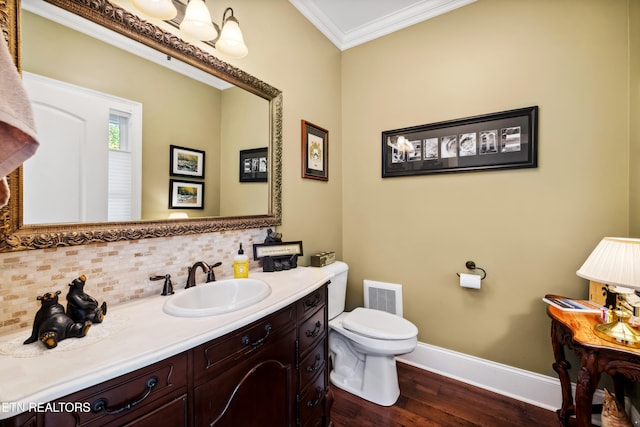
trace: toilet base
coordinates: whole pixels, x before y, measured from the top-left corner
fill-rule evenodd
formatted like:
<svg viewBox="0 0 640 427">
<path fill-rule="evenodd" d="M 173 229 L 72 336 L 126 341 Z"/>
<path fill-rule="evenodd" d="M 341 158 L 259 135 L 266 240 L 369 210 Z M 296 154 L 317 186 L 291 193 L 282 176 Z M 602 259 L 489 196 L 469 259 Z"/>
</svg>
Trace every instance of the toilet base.
<svg viewBox="0 0 640 427">
<path fill-rule="evenodd" d="M 387 355 L 379 355 L 363 354 L 355 350 L 349 341 L 334 331 L 330 336 L 330 351 L 333 358 L 333 368 L 330 374 L 330 381 L 335 386 L 359 397 L 382 406 L 390 406 L 396 403 L 400 393 L 395 357 Z"/>
</svg>

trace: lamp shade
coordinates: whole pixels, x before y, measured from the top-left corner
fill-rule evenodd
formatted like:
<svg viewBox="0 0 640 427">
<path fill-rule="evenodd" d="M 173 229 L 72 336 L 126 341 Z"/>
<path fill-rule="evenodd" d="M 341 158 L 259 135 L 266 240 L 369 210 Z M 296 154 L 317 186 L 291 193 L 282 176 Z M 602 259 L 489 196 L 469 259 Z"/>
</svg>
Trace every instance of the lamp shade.
<svg viewBox="0 0 640 427">
<path fill-rule="evenodd" d="M 624 286 L 634 288 L 640 288 L 640 239 L 613 237 L 605 237 L 596 247 L 576 274 L 581 277 L 604 284 Z"/>
<path fill-rule="evenodd" d="M 184 18 L 180 25 L 180 30 L 186 34 L 199 40 L 206 41 L 215 39 L 218 35 L 218 32 L 213 25 L 209 11 L 203 0 L 191 0 L 188 4 L 186 9 Z"/>
<path fill-rule="evenodd" d="M 177 14 L 177 10 L 175 6 L 172 2 L 172 0 L 133 0 L 133 4 L 138 10 L 151 17 L 163 20 L 169 20 L 174 18 Z"/>
<path fill-rule="evenodd" d="M 247 55 L 248 49 L 244 42 L 243 36 L 239 26 L 238 22 L 235 18 L 231 17 L 224 22 L 219 40 L 215 43 L 216 50 L 227 56 L 234 58 L 241 58 Z"/>
</svg>

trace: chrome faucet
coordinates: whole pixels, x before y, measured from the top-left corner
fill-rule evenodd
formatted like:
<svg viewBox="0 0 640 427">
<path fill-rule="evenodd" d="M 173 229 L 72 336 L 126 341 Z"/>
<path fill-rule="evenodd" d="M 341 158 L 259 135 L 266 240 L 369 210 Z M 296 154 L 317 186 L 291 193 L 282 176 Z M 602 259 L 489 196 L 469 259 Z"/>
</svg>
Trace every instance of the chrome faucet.
<svg viewBox="0 0 640 427">
<path fill-rule="evenodd" d="M 223 263 L 219 262 L 215 263 L 213 266 L 209 266 L 206 262 L 202 261 L 197 261 L 193 266 L 188 268 L 188 276 L 186 285 L 185 289 L 196 286 L 195 279 L 195 274 L 198 267 L 200 267 L 206 274 L 206 281 L 207 283 L 215 281 L 214 268 L 219 266 Z"/>
</svg>

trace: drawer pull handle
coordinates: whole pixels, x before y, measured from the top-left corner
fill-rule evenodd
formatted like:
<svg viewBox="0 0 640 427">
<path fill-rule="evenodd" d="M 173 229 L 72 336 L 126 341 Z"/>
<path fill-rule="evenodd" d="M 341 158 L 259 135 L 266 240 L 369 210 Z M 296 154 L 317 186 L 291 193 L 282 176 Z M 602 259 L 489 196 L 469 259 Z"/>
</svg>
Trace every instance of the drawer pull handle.
<svg viewBox="0 0 640 427">
<path fill-rule="evenodd" d="M 157 386 L 158 382 L 158 378 L 154 376 L 146 380 L 145 386 L 146 390 L 141 397 L 134 401 L 125 404 L 121 407 L 117 409 L 110 409 L 107 407 L 108 403 L 107 399 L 103 398 L 99 399 L 93 403 L 92 407 L 92 411 L 95 413 L 103 412 L 107 414 L 112 415 L 128 410 L 137 405 L 143 401 L 150 395 L 153 388 Z"/>
<path fill-rule="evenodd" d="M 312 408 L 316 407 L 321 401 L 323 397 L 323 388 L 321 387 L 317 387 L 316 390 L 316 396 L 315 400 L 311 401 L 311 400 L 307 402 L 307 407 Z"/>
<path fill-rule="evenodd" d="M 310 338 L 312 337 L 316 337 L 320 334 L 322 327 L 322 323 L 319 321 L 317 321 L 315 325 L 315 326 L 314 330 L 307 330 L 306 332 L 306 336 Z"/>
<path fill-rule="evenodd" d="M 272 328 L 270 324 L 266 324 L 264 328 L 265 334 L 263 337 L 253 342 L 252 343 L 248 335 L 243 336 L 241 341 L 243 346 L 251 345 L 252 346 L 258 346 L 264 343 L 264 342 L 270 334 Z"/>
<path fill-rule="evenodd" d="M 308 299 L 305 301 L 305 305 L 307 309 L 316 307 L 320 304 L 321 300 L 321 296 L 319 292 L 315 295 L 315 299 L 312 300 Z"/>
<path fill-rule="evenodd" d="M 322 364 L 322 359 L 320 354 L 317 354 L 315 358 L 315 364 L 311 366 L 307 366 L 306 370 L 307 370 L 308 373 L 314 373 L 318 371 L 321 368 Z"/>
</svg>

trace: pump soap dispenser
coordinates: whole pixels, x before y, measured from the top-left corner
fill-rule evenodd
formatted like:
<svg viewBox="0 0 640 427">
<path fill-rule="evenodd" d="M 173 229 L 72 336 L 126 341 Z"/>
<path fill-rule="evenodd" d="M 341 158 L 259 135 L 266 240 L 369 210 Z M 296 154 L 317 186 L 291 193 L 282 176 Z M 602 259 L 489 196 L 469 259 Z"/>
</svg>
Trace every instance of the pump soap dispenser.
<svg viewBox="0 0 640 427">
<path fill-rule="evenodd" d="M 242 246 L 241 242 L 239 247 L 238 254 L 234 258 L 233 268 L 234 272 L 234 278 L 248 278 L 249 262 L 247 255 L 245 255 Z"/>
</svg>

